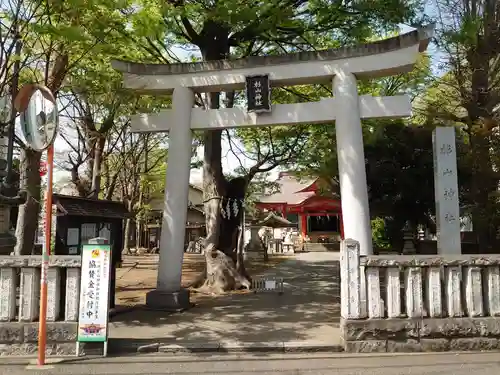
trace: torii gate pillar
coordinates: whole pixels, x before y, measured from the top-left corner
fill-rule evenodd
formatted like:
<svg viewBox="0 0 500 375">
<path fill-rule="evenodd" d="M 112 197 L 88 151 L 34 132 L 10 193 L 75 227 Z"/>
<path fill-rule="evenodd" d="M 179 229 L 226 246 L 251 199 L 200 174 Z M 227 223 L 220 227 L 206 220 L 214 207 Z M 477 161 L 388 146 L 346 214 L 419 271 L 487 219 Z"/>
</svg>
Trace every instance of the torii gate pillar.
<svg viewBox="0 0 500 375">
<path fill-rule="evenodd" d="M 192 147 L 192 132 L 190 128 L 191 117 L 194 101 L 194 92 L 188 87 L 176 87 L 173 92 L 172 110 L 173 120 L 170 130 L 168 154 L 169 163 L 166 173 L 166 186 L 164 194 L 164 209 L 162 217 L 162 221 L 157 282 L 157 289 L 148 293 L 146 297 L 146 305 L 151 308 L 160 309 L 166 311 L 178 311 L 190 307 L 189 290 L 181 288 L 182 265 L 184 252 L 185 226 L 187 215 L 187 208 Z"/>
<path fill-rule="evenodd" d="M 361 255 L 368 255 L 373 254 L 372 238 L 367 188 L 363 138 L 356 77 L 352 73 L 340 72 L 333 78 L 333 90 L 336 101 L 336 134 L 341 203 L 343 216 L 344 238 L 356 239 L 360 244 Z"/>
</svg>

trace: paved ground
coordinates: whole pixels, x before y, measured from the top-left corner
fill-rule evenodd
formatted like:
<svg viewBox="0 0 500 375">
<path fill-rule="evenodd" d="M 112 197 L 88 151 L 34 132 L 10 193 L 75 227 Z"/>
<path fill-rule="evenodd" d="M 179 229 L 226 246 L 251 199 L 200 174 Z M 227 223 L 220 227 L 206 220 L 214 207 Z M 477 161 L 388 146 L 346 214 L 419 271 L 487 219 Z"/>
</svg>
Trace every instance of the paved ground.
<svg viewBox="0 0 500 375">
<path fill-rule="evenodd" d="M 489 375 L 498 374 L 500 370 L 500 361 L 498 353 L 482 353 L 450 354 L 393 355 L 388 356 L 360 355 L 355 356 L 339 355 L 335 356 L 315 354 L 299 355 L 239 355 L 183 357 L 173 356 L 166 357 L 152 356 L 130 357 L 56 364 L 44 370 L 27 369 L 25 363 L 21 365 L 3 365 L 0 361 L 0 374 L 5 375 L 123 375 L 145 374 L 150 375 L 170 374 L 211 375 L 268 375 L 272 374 L 291 375 L 428 375 Z"/>
<path fill-rule="evenodd" d="M 304 253 L 278 264 L 274 269 L 267 271 L 267 275 L 281 277 L 285 280 L 285 293 L 280 296 L 275 293 L 265 293 L 233 295 L 216 299 L 201 305 L 183 313 L 169 315 L 159 312 L 140 310 L 118 315 L 113 320 L 110 326 L 110 337 L 114 339 L 115 344 L 120 342 L 124 343 L 133 341 L 147 343 L 157 342 L 166 343 L 174 343 L 255 342 L 297 342 L 312 341 L 329 345 L 340 344 L 338 327 L 339 317 L 340 278 L 337 253 Z"/>
</svg>

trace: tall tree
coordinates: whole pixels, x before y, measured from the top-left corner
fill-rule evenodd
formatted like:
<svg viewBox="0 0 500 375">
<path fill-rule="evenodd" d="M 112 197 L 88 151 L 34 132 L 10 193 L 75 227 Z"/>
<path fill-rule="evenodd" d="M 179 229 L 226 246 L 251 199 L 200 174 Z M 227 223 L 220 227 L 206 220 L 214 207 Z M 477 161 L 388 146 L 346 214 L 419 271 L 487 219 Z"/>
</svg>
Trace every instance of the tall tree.
<svg viewBox="0 0 500 375">
<path fill-rule="evenodd" d="M 67 105 L 62 113 L 64 120 L 60 135 L 65 142 L 70 151 L 65 153 L 63 168 L 70 172 L 72 181 L 80 196 L 97 198 L 102 190 L 103 163 L 108 154 L 116 151 L 117 143 L 120 139 L 120 133 L 125 133 L 129 137 L 129 124 L 127 118 L 139 108 L 147 108 L 154 111 L 169 102 L 164 98 L 142 97 L 121 88 L 121 76 L 111 68 L 110 59 L 117 55 L 129 58 L 147 58 L 149 54 L 138 47 L 132 37 L 121 30 L 115 30 L 116 37 L 101 44 L 92 50 L 91 54 L 82 55 L 77 64 L 76 68 L 68 72 L 66 82 L 63 88 Z"/>
<path fill-rule="evenodd" d="M 365 147 L 365 152 L 370 204 L 370 211 L 372 218 L 380 217 L 385 220 L 386 234 L 394 249 L 402 249 L 403 230 L 407 222 L 414 228 L 421 224 L 431 228 L 434 226 L 433 216 L 435 211 L 434 196 L 434 181 L 432 139 L 432 130 L 422 127 L 407 126 L 400 120 L 385 124 L 381 123 L 376 136 Z M 420 186 L 416 190 L 415 186 Z"/>
<path fill-rule="evenodd" d="M 481 251 L 485 251 L 494 241 L 500 220 L 500 207 L 497 202 L 496 193 L 500 177 L 497 170 L 498 129 L 500 117 L 500 0 L 436 0 L 435 4 L 438 14 L 438 33 L 436 38 L 440 59 L 440 68 L 446 73 L 430 91 L 423 101 L 422 109 L 428 125 L 433 126 L 440 125 L 457 126 L 459 134 L 463 137 L 466 157 L 471 173 L 470 185 L 466 186 L 468 192 L 466 199 L 470 204 L 474 229 Z"/>
<path fill-rule="evenodd" d="M 53 19 L 53 12 L 58 12 L 62 9 L 59 3 L 35 2 L 27 0 L 19 0 L 7 3 L 10 9 L 6 9 L 6 19 L 10 26 L 7 30 L 6 38 L 13 41 L 15 45 L 13 57 L 14 62 L 12 76 L 10 82 L 10 94 L 14 99 L 17 95 L 20 86 L 25 82 L 42 82 L 56 95 L 63 80 L 69 64 L 68 56 L 63 46 L 66 39 L 55 32 L 45 33 L 40 30 L 45 29 L 57 30 L 51 23 Z M 19 209 L 16 231 L 17 243 L 15 249 L 15 254 L 30 254 L 33 247 L 39 209 L 40 193 L 40 183 L 39 166 L 41 153 L 31 150 L 21 139 L 16 140 L 21 149 L 20 182 L 20 188 L 27 191 L 27 200 Z M 29 61 L 29 64 L 18 65 L 18 61 Z M 14 126 L 15 112 L 14 110 L 11 125 Z M 9 67 L 6 63 L 5 73 L 9 73 Z"/>
<path fill-rule="evenodd" d="M 21 82 L 12 80 L 12 92 L 16 91 L 18 85 L 24 82 L 35 82 L 45 84 L 59 100 L 59 104 L 66 104 L 61 99 L 61 89 L 65 84 L 65 79 L 71 71 L 77 70 L 83 75 L 82 68 L 79 64 L 82 58 L 96 52 L 98 57 L 99 52 L 117 44 L 117 37 L 123 38 L 123 31 L 126 27 L 125 16 L 112 0 L 99 0 L 83 1 L 79 0 L 59 1 L 16 0 L 5 4 L 17 4 L 11 10 L 7 19 L 17 16 L 16 22 L 10 21 L 12 25 L 18 25 L 15 32 L 10 31 L 11 37 L 21 42 L 21 47 L 13 60 L 30 61 L 20 72 Z M 19 254 L 28 254 L 32 252 L 40 199 L 40 177 L 38 172 L 41 154 L 29 148 L 21 139 L 17 139 L 21 152 L 21 187 L 27 189 L 28 195 L 27 202 L 20 207 L 16 229 L 17 244 L 15 252 Z M 127 6 L 126 1 L 122 5 Z"/>
</svg>

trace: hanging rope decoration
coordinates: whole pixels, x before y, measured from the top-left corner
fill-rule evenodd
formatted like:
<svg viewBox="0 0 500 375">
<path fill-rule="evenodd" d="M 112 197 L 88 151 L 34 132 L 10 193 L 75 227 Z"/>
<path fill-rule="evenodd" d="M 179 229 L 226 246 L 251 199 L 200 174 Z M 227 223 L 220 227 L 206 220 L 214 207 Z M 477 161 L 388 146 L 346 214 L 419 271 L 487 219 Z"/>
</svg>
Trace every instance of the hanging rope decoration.
<svg viewBox="0 0 500 375">
<path fill-rule="evenodd" d="M 220 207 L 221 211 L 221 215 L 224 219 L 229 220 L 238 218 L 240 213 L 244 208 L 244 200 L 237 198 L 223 198 Z"/>
<path fill-rule="evenodd" d="M 223 197 L 215 196 L 207 199 L 202 202 L 206 203 L 214 199 L 221 201 L 220 205 L 220 209 L 221 215 L 224 219 L 229 220 L 238 218 L 239 214 L 244 208 L 244 199 L 237 198 Z"/>
<path fill-rule="evenodd" d="M 223 219 L 229 221 L 240 218 L 243 212 L 244 206 L 245 191 L 247 184 L 247 179 L 244 177 L 235 177 L 229 181 L 226 187 L 224 196 L 213 196 L 204 201 L 204 203 L 208 202 L 209 200 L 216 199 L 220 201 L 219 205 L 220 209 L 220 213 Z"/>
</svg>

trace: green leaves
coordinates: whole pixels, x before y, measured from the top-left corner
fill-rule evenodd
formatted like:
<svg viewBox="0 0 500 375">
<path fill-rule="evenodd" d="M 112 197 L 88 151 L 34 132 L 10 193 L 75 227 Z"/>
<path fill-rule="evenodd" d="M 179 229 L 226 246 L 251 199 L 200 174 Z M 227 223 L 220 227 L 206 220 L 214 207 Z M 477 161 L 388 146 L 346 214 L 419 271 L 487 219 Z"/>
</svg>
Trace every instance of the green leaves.
<svg viewBox="0 0 500 375">
<path fill-rule="evenodd" d="M 69 42 L 78 41 L 83 41 L 88 39 L 85 28 L 77 26 L 66 25 L 40 24 L 34 24 L 32 27 L 34 32 L 40 35 L 48 35 L 53 36 L 57 38 L 61 38 Z"/>
</svg>

